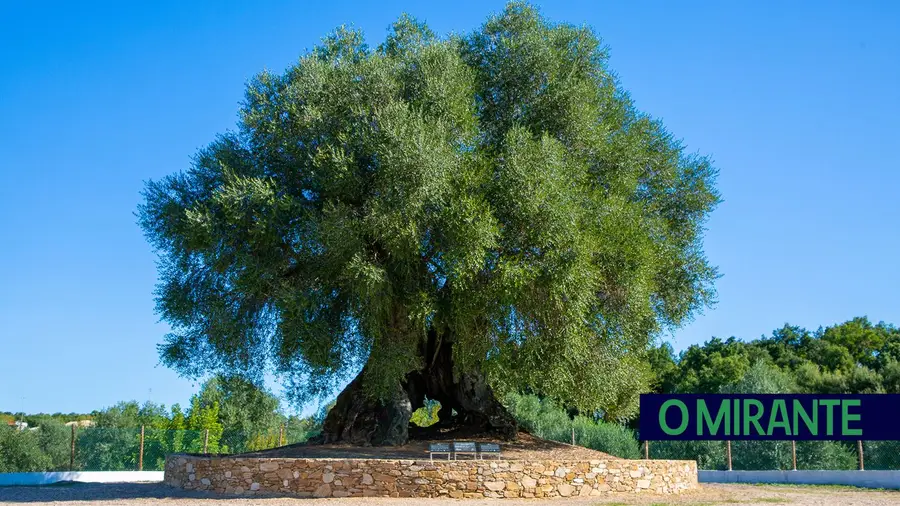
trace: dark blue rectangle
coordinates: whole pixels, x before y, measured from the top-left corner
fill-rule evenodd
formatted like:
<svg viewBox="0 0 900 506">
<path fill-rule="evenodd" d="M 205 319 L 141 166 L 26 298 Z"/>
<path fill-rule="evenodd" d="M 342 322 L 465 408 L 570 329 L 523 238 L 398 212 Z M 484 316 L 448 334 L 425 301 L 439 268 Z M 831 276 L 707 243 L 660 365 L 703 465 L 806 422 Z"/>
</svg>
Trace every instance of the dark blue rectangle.
<svg viewBox="0 0 900 506">
<path fill-rule="evenodd" d="M 761 394 L 757 395 L 699 394 L 645 394 L 640 397 L 639 437 L 644 440 L 900 440 L 900 394 Z M 687 425 L 682 429 L 684 412 L 688 417 Z M 726 407 L 727 414 L 720 414 L 719 410 Z M 829 411 L 831 415 L 830 434 L 828 421 Z M 664 420 L 660 417 L 665 407 Z"/>
</svg>

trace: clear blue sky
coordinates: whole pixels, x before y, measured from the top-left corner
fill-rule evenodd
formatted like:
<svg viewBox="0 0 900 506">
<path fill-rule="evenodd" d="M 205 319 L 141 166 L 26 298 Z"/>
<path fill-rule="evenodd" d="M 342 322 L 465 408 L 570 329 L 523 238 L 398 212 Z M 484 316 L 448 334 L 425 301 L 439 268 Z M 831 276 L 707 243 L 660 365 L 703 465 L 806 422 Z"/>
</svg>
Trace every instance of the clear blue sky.
<svg viewBox="0 0 900 506">
<path fill-rule="evenodd" d="M 184 403 L 197 386 L 159 365 L 155 347 L 168 328 L 153 314 L 154 257 L 133 218 L 143 181 L 184 169 L 195 151 L 234 124 L 245 81 L 264 68 L 281 71 L 335 26 L 349 22 L 364 30 L 371 44 L 382 40 L 387 26 L 404 10 L 428 22 L 438 33 L 469 31 L 502 7 L 502 2 L 348 2 L 334 0 L 302 6 L 300 2 L 66 2 L 6 2 L 0 10 L 0 370 L 0 411 L 88 411 L 128 399 Z M 659 117 L 691 150 L 712 155 L 721 171 L 719 185 L 725 200 L 710 220 L 705 251 L 722 272 L 718 306 L 669 337 L 677 350 L 714 336 L 753 339 L 787 322 L 814 328 L 862 315 L 900 325 L 900 200 L 900 2 L 807 1 L 627 2 L 544 2 L 543 11 L 552 20 L 591 24 L 611 47 L 611 63 L 641 109 Z"/>
</svg>

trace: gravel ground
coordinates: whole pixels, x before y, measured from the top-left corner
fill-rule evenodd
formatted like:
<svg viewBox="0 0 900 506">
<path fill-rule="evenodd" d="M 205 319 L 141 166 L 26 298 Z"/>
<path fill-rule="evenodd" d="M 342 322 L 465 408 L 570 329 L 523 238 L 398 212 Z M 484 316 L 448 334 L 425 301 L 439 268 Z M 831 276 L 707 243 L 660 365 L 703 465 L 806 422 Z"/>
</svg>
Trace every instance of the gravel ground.
<svg viewBox="0 0 900 506">
<path fill-rule="evenodd" d="M 62 484 L 40 487 L 0 487 L 0 503 L 26 503 L 34 505 L 62 506 L 113 505 L 136 506 L 183 506 L 199 504 L 207 506 L 286 506 L 300 503 L 325 506 L 383 506 L 392 505 L 415 506 L 421 505 L 436 506 L 451 504 L 462 506 L 555 506 L 576 504 L 580 506 L 629 505 L 662 506 L 666 505 L 705 506 L 745 504 L 758 504 L 804 506 L 847 505 L 862 506 L 900 505 L 900 491 L 869 490 L 843 487 L 734 485 L 716 484 L 703 485 L 700 490 L 676 496 L 643 495 L 639 496 L 615 496 L 599 498 L 539 499 L 487 499 L 483 500 L 354 498 L 338 499 L 301 499 L 282 497 L 260 498 L 236 498 L 176 490 L 157 483 L 147 484 Z"/>
</svg>

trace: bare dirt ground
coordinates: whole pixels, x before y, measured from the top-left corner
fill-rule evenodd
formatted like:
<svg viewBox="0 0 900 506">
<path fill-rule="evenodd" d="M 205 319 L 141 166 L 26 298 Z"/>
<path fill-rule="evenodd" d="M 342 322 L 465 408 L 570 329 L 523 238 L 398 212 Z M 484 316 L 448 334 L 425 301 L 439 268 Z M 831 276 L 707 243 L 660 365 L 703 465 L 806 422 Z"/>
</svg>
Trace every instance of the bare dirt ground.
<svg viewBox="0 0 900 506">
<path fill-rule="evenodd" d="M 295 506 L 299 503 L 323 506 L 385 506 L 390 505 L 413 506 L 561 506 L 615 506 L 634 505 L 655 506 L 682 505 L 686 506 L 755 505 L 828 506 L 832 505 L 883 506 L 900 504 L 900 491 L 867 490 L 846 487 L 788 486 L 771 486 L 716 484 L 703 485 L 699 490 L 676 496 L 644 495 L 636 496 L 613 496 L 600 498 L 455 500 L 451 499 L 392 499 L 382 498 L 300 499 L 288 497 L 237 498 L 177 490 L 161 484 L 148 484 L 64 484 L 41 487 L 0 487 L 0 503 L 57 506 L 119 505 L 124 506 L 185 506 L 192 505 L 213 506 Z"/>
<path fill-rule="evenodd" d="M 388 446 L 366 447 L 336 444 L 295 444 L 241 455 L 268 458 L 284 457 L 291 458 L 417 459 L 428 458 L 427 446 L 429 442 L 447 441 L 451 440 L 500 443 L 503 460 L 605 460 L 618 458 L 602 452 L 579 446 L 541 439 L 521 431 L 515 441 L 504 441 L 482 434 L 470 434 L 429 432 L 427 438 L 410 440 L 406 445 L 392 447 Z"/>
</svg>

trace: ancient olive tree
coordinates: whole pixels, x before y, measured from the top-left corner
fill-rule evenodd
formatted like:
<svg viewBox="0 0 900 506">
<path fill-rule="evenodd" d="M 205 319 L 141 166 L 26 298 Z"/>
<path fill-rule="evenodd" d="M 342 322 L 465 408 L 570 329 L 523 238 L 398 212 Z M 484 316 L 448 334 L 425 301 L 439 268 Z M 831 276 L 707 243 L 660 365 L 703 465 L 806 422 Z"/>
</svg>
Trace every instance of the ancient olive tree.
<svg viewBox="0 0 900 506">
<path fill-rule="evenodd" d="M 634 413 L 634 396 L 648 381 L 641 355 L 655 334 L 679 324 L 712 299 L 715 272 L 702 253 L 703 222 L 719 199 L 713 185 L 716 172 L 705 157 L 689 155 L 661 124 L 636 110 L 607 66 L 607 52 L 590 29 L 549 23 L 528 5 L 512 4 L 468 36 L 437 37 L 424 25 L 404 15 L 379 47 L 370 50 L 357 32 L 340 28 L 281 75 L 263 72 L 248 85 L 237 131 L 222 135 L 198 154 L 189 170 L 148 184 L 139 214 L 142 227 L 160 255 L 159 312 L 174 330 L 160 347 L 163 362 L 190 376 L 216 371 L 252 377 L 273 369 L 299 401 L 326 398 L 351 379 L 324 423 L 324 440 L 369 444 L 405 443 L 410 414 L 428 398 L 441 402 L 440 417 L 514 436 L 517 427 L 494 393 L 526 388 L 586 412 Z"/>
</svg>

